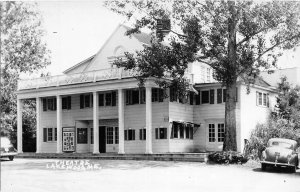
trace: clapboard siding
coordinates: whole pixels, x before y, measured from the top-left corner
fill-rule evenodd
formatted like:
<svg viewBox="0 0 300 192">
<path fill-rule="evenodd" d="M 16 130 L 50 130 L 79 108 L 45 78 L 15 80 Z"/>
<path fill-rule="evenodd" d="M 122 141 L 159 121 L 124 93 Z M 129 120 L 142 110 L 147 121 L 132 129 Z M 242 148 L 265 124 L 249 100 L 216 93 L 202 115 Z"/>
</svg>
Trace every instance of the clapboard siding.
<svg viewBox="0 0 300 192">
<path fill-rule="evenodd" d="M 247 92 L 246 86 L 242 86 L 242 91 L 241 96 L 242 94 L 241 113 L 240 111 L 241 119 L 241 149 L 243 149 L 244 143 L 244 139 L 249 139 L 250 137 L 251 131 L 255 128 L 258 123 L 266 123 L 269 117 L 271 111 L 275 105 L 276 103 L 276 98 L 274 93 L 270 93 L 269 92 L 262 89 L 255 88 L 251 87 L 249 95 Z M 269 106 L 271 107 L 257 106 L 256 101 L 256 92 L 258 91 L 264 93 L 269 93 L 270 105 Z"/>
<path fill-rule="evenodd" d="M 139 140 L 139 130 L 146 127 L 146 104 L 141 104 L 137 105 L 125 105 L 125 130 L 130 128 L 135 130 L 135 141 L 125 141 L 125 153 L 145 153 L 145 146 L 146 142 L 143 140 Z M 168 117 L 168 102 L 153 102 L 152 105 L 152 149 L 154 153 L 161 152 L 168 152 L 168 144 L 167 140 L 155 140 L 155 128 L 160 127 L 168 127 L 168 121 L 165 121 L 165 117 Z"/>
</svg>

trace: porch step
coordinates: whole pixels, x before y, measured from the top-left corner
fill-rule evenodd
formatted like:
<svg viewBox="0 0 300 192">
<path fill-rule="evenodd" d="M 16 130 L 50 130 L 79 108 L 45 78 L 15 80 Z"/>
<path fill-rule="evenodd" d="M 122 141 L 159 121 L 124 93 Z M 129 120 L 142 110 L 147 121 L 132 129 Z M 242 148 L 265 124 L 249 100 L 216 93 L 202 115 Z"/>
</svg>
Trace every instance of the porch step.
<svg viewBox="0 0 300 192">
<path fill-rule="evenodd" d="M 52 153 L 21 153 L 16 156 L 16 158 L 36 158 L 57 159 L 95 159 L 102 160 L 100 159 L 107 160 L 141 160 L 162 161 L 177 161 L 198 162 L 207 162 L 208 156 L 209 153 L 168 153 L 162 154 L 164 153 L 154 154 L 123 154 L 105 153 L 101 154 L 83 153 L 64 153 L 60 154 Z"/>
</svg>

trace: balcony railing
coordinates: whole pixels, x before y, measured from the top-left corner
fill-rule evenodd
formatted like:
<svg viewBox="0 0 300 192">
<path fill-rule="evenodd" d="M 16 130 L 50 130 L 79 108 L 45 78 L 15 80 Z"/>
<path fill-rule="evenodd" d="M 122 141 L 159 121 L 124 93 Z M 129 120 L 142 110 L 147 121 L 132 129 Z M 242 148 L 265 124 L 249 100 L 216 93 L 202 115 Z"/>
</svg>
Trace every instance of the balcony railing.
<svg viewBox="0 0 300 192">
<path fill-rule="evenodd" d="M 18 90 L 32 89 L 36 89 L 46 87 L 60 86 L 84 83 L 95 82 L 100 81 L 126 78 L 135 76 L 137 74 L 135 71 L 131 70 L 125 70 L 122 68 L 108 68 L 110 69 L 106 69 L 86 72 L 67 75 L 50 76 L 46 77 L 32 79 L 20 80 L 18 82 Z"/>
</svg>

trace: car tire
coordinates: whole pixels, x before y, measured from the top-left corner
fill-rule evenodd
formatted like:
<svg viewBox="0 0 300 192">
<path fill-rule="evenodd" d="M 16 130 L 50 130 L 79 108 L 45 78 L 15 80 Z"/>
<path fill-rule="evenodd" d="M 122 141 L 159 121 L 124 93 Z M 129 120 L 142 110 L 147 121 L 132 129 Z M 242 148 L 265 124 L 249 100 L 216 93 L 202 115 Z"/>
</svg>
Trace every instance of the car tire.
<svg viewBox="0 0 300 192">
<path fill-rule="evenodd" d="M 295 173 L 297 169 L 297 168 L 296 164 L 295 166 L 290 167 L 290 171 L 291 173 Z"/>
<path fill-rule="evenodd" d="M 10 161 L 13 161 L 14 157 L 15 156 L 10 156 L 8 157 Z"/>
<path fill-rule="evenodd" d="M 261 170 L 264 171 L 266 170 L 267 165 L 265 163 L 261 163 Z"/>
</svg>

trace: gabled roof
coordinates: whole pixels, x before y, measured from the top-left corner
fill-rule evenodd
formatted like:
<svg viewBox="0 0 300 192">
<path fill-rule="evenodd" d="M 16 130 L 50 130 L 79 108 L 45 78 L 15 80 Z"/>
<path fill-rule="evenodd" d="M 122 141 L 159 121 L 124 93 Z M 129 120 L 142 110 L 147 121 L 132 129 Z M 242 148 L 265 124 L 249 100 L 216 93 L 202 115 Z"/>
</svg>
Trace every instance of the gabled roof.
<svg viewBox="0 0 300 192">
<path fill-rule="evenodd" d="M 121 27 L 123 27 L 127 30 L 130 30 L 131 28 L 122 24 L 119 24 L 114 31 L 102 46 L 98 52 L 94 55 L 73 66 L 65 70 L 63 73 L 67 73 L 72 70 L 78 67 L 79 67 L 85 63 L 89 61 L 93 62 L 92 61 L 98 53 L 100 53 L 105 46 L 111 38 L 116 31 Z M 151 44 L 151 35 L 143 32 L 137 34 L 136 33 L 131 35 L 132 36 L 138 40 L 140 42 L 147 45 Z M 89 65 L 87 65 L 84 70 L 85 71 Z"/>
<path fill-rule="evenodd" d="M 78 67 L 87 62 L 92 60 L 96 55 L 95 53 L 94 55 L 93 55 L 86 59 L 73 66 L 69 68 L 62 72 L 65 74 Z"/>
<path fill-rule="evenodd" d="M 149 44 L 147 45 L 151 44 L 151 35 L 143 32 L 139 32 L 141 33 L 135 33 L 131 35 L 134 37 L 139 41 L 145 44 Z M 127 29 L 125 30 L 130 30 L 131 28 L 124 25 L 121 25 L 125 28 Z"/>
<path fill-rule="evenodd" d="M 265 88 L 272 86 L 269 84 L 264 80 L 263 79 L 262 77 L 258 77 L 257 79 L 256 77 L 254 84 L 262 87 L 267 87 Z"/>
</svg>

